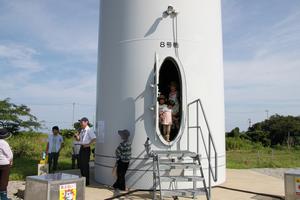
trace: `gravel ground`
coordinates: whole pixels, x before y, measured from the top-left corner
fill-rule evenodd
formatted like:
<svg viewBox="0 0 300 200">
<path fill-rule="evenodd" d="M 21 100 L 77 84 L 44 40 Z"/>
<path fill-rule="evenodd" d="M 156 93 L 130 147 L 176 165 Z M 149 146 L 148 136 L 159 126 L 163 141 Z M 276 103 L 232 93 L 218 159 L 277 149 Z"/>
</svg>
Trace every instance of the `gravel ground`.
<svg viewBox="0 0 300 200">
<path fill-rule="evenodd" d="M 300 168 L 254 168 L 250 170 L 252 170 L 256 172 L 264 174 L 270 176 L 282 179 L 284 179 L 284 174 L 286 171 L 293 170 L 299 170 L 299 174 L 300 172 Z M 18 192 L 18 190 L 24 191 L 25 189 L 25 181 L 10 181 L 8 187 L 8 195 L 11 200 L 21 200 L 20 195 L 16 195 Z"/>
<path fill-rule="evenodd" d="M 8 191 L 8 197 L 12 200 L 19 200 L 24 198 L 20 198 L 14 194 L 17 194 L 18 192 L 18 190 L 20 190 L 24 191 L 25 189 L 25 181 L 9 181 L 8 188 L 7 187 Z"/>
<path fill-rule="evenodd" d="M 255 169 L 250 169 L 252 170 L 269 176 L 272 176 L 277 178 L 284 179 L 284 174 L 286 171 L 293 170 L 298 170 L 300 174 L 300 168 L 253 168 Z"/>
</svg>

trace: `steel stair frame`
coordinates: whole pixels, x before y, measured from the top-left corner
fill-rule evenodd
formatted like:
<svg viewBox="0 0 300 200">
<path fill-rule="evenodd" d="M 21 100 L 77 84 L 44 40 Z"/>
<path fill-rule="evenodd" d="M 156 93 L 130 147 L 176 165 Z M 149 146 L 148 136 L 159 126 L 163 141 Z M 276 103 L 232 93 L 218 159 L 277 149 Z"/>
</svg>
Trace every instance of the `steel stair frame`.
<svg viewBox="0 0 300 200">
<path fill-rule="evenodd" d="M 208 193 L 208 200 L 211 200 L 211 177 L 215 183 L 218 179 L 218 170 L 217 165 L 218 167 L 218 161 L 217 152 L 214 140 L 213 139 L 208 121 L 206 115 L 203 105 L 200 99 L 197 99 L 187 104 L 187 149 L 189 150 L 190 147 L 189 142 L 190 133 L 190 129 L 196 129 L 197 137 L 197 154 L 199 154 L 199 134 L 200 132 L 202 141 L 208 161 L 208 189 L 207 187 Z M 199 122 L 199 108 L 201 108 L 201 112 L 204 119 L 205 123 L 208 133 L 208 147 L 207 149 L 207 144 L 204 137 L 202 129 Z M 192 105 L 196 105 L 196 125 L 192 126 L 190 126 L 190 109 Z M 215 160 L 214 166 L 214 170 L 213 172 L 211 161 L 211 152 L 213 147 L 214 155 L 214 162 Z"/>
<path fill-rule="evenodd" d="M 156 196 L 157 189 L 159 189 L 160 195 L 159 199 L 162 200 L 164 196 L 171 196 L 175 199 L 177 199 L 177 196 L 185 196 L 183 197 L 191 196 L 195 199 L 197 195 L 201 195 L 205 194 L 208 197 L 207 189 L 197 188 L 196 186 L 197 182 L 202 182 L 203 186 L 206 187 L 205 179 L 203 175 L 203 172 L 200 159 L 200 155 L 198 155 L 192 152 L 184 151 L 152 151 L 153 163 L 153 199 L 157 199 Z M 161 165 L 172 165 L 183 166 L 187 164 L 186 168 L 175 168 L 182 170 L 183 174 L 185 169 L 193 169 L 193 175 L 181 175 L 177 176 L 169 175 L 160 175 L 161 170 L 169 172 L 173 169 L 173 166 L 169 166 L 169 169 L 161 169 Z M 193 183 L 193 188 L 189 189 L 177 189 L 177 182 L 188 182 Z M 190 167 L 191 163 L 181 163 L 183 158 L 192 158 L 194 167 Z M 162 182 L 170 182 L 169 189 L 162 189 Z M 165 155 L 173 162 L 164 162 L 160 163 L 160 158 L 164 158 L 166 160 Z M 196 170 L 200 169 L 200 176 L 196 174 Z M 173 158 L 176 157 L 177 161 Z"/>
<path fill-rule="evenodd" d="M 217 151 L 211 132 L 208 122 L 201 100 L 197 99 L 198 100 L 193 101 L 187 105 L 187 149 L 179 152 L 183 154 L 181 156 L 177 156 L 177 158 L 184 157 L 191 157 L 194 163 L 197 162 L 199 166 L 200 173 L 203 178 L 202 182 L 203 184 L 203 189 L 199 189 L 198 188 L 199 192 L 204 191 L 206 196 L 207 200 L 211 200 L 211 189 L 212 177 L 215 183 L 218 179 L 218 168 L 217 170 L 218 162 Z M 159 154 L 165 154 L 169 156 L 176 153 L 176 151 L 151 151 L 150 155 L 153 159 L 153 199 L 156 199 L 156 192 L 159 188 L 160 195 L 160 199 L 162 199 L 163 194 L 161 183 L 160 167 L 160 159 Z M 199 148 L 199 137 L 201 136 L 202 141 L 208 161 L 208 186 L 205 179 L 203 170 L 201 162 L 201 158 Z M 176 189 L 168 191 L 172 194 L 172 192 L 184 195 L 191 194 L 195 198 L 198 193 L 194 193 L 197 189 L 197 180 L 193 180 L 193 189 L 180 190 Z M 196 129 L 197 137 L 197 153 L 191 152 L 190 149 L 190 129 Z M 196 105 L 196 125 L 190 126 L 190 108 L 194 105 Z M 200 113 L 204 119 L 207 130 L 208 136 L 208 141 L 205 140 L 202 129 L 200 125 L 199 118 Z M 214 154 L 214 171 L 211 163 L 212 157 L 212 150 Z M 197 176 L 197 169 L 193 167 L 193 176 Z M 175 182 L 171 181 L 169 186 L 173 183 L 176 188 Z M 165 164 L 163 161 L 161 164 Z M 199 112 L 201 108 L 201 113 Z"/>
</svg>

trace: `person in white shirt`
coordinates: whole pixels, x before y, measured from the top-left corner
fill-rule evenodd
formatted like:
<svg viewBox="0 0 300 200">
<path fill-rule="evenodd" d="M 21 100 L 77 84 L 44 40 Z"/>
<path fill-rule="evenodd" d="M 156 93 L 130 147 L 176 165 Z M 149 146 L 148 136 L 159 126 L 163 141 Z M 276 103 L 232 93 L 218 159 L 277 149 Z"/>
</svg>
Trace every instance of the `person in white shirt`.
<svg viewBox="0 0 300 200">
<path fill-rule="evenodd" d="M 48 154 L 49 172 L 55 172 L 57 169 L 57 165 L 60 151 L 63 146 L 63 137 L 59 134 L 59 130 L 58 126 L 53 126 L 52 129 L 53 134 L 49 135 L 46 150 L 46 154 Z"/>
<path fill-rule="evenodd" d="M 96 142 L 96 136 L 94 132 L 89 126 L 89 120 L 85 117 L 84 117 L 80 120 L 79 120 L 81 127 L 82 128 L 80 134 L 75 134 L 75 136 L 79 144 L 81 145 L 79 153 L 79 165 L 82 177 L 86 177 L 86 186 L 89 185 L 89 165 L 91 150 L 90 145 Z"/>
<path fill-rule="evenodd" d="M 11 149 L 9 145 L 4 139 L 6 139 L 10 137 L 11 135 L 7 130 L 2 128 L 1 130 L 0 128 L 0 199 L 3 200 L 8 200 L 7 195 L 7 189 L 9 178 L 9 172 L 11 167 L 13 163 L 13 154 Z"/>
</svg>

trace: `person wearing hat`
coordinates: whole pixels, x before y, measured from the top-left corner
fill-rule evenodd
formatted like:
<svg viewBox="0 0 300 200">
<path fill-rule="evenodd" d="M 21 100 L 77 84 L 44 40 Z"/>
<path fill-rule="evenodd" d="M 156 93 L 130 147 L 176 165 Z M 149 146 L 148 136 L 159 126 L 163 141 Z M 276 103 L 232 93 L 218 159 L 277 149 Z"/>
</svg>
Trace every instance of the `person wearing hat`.
<svg viewBox="0 0 300 200">
<path fill-rule="evenodd" d="M 119 130 L 118 133 L 123 141 L 120 143 L 115 152 L 116 157 L 117 161 L 116 163 L 117 169 L 117 179 L 115 183 L 113 185 L 114 189 L 125 190 L 126 190 L 125 180 L 125 176 L 128 168 L 131 157 L 131 144 L 128 139 L 129 139 L 130 133 L 129 131 L 125 129 L 126 130 Z"/>
<path fill-rule="evenodd" d="M 91 144 L 95 143 L 96 139 L 96 136 L 94 132 L 89 126 L 89 120 L 85 117 L 84 117 L 79 120 L 81 127 L 81 129 L 80 134 L 75 134 L 75 136 L 78 142 L 77 144 L 81 145 L 79 152 L 79 165 L 82 177 L 86 177 L 86 186 L 89 185 L 89 164 L 90 160 L 91 148 L 90 149 Z"/>
<path fill-rule="evenodd" d="M 9 179 L 9 175 L 10 167 L 12 166 L 13 162 L 13 154 L 11 149 L 9 145 L 4 139 L 6 139 L 10 137 L 12 135 L 5 129 L 1 128 L 0 131 L 0 199 L 3 200 L 8 200 L 7 193 L 7 188 Z"/>
</svg>

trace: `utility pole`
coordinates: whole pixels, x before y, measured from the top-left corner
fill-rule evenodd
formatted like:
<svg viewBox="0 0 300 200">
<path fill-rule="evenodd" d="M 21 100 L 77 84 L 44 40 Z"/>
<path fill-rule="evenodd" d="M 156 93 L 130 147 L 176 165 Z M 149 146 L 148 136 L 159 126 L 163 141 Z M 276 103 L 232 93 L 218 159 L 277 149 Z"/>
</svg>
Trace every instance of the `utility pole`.
<svg viewBox="0 0 300 200">
<path fill-rule="evenodd" d="M 269 119 L 269 110 L 267 109 L 266 111 L 265 109 L 266 115 L 267 118 L 265 119 Z"/>
<path fill-rule="evenodd" d="M 74 123 L 74 119 L 75 107 L 75 102 L 73 102 L 72 105 L 72 123 L 71 127 L 73 128 Z"/>
<path fill-rule="evenodd" d="M 95 114 L 94 116 L 93 114 L 93 121 L 94 125 L 93 123 L 94 127 L 94 131 L 96 128 L 96 127 Z"/>
<path fill-rule="evenodd" d="M 248 119 L 249 127 L 250 128 L 252 124 L 250 123 L 252 123 L 250 118 Z"/>
</svg>

